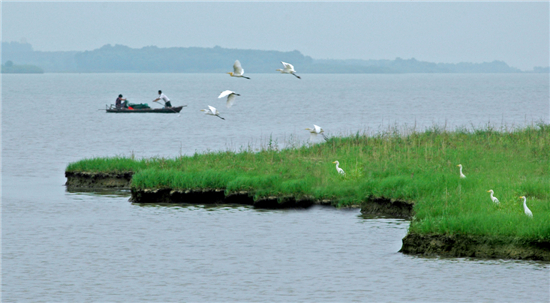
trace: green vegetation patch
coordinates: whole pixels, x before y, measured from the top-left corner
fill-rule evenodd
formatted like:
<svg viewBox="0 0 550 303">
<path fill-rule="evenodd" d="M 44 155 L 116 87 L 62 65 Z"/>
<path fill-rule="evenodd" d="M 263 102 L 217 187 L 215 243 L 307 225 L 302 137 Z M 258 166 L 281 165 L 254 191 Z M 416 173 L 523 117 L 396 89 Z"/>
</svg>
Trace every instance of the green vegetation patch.
<svg viewBox="0 0 550 303">
<path fill-rule="evenodd" d="M 476 130 L 460 129 L 450 132 L 435 126 L 423 132 L 396 127 L 370 135 L 358 133 L 347 137 L 329 138 L 327 142 L 279 150 L 271 144 L 257 153 L 251 150 L 215 152 L 178 157 L 173 159 L 156 158 L 139 160 L 121 157 L 86 159 L 69 165 L 67 171 L 136 172 L 131 182 L 134 188 L 169 188 L 178 189 L 223 188 L 228 192 L 249 191 L 257 197 L 293 195 L 298 198 L 306 196 L 316 199 L 331 199 L 337 206 L 356 205 L 371 198 L 387 198 L 414 202 L 415 215 L 409 228 L 414 233 L 461 234 L 515 237 L 534 239 L 550 239 L 550 124 L 540 124 L 520 129 L 494 129 L 490 126 Z M 531 219 L 525 216 L 520 196 L 526 196 L 528 206 L 535 216 Z M 346 176 L 338 175 L 333 162 L 338 160 Z M 498 205 L 492 202 L 488 192 L 491 188 L 500 201 Z M 462 164 L 466 179 L 460 178 L 458 164 Z"/>
</svg>

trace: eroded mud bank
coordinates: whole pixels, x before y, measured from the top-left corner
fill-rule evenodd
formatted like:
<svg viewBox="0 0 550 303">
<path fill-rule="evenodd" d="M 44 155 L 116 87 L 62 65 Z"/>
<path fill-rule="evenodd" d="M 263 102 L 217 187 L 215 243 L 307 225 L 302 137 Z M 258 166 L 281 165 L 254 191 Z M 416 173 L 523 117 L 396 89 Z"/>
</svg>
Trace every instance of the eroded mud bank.
<svg viewBox="0 0 550 303">
<path fill-rule="evenodd" d="M 403 244 L 400 252 L 407 254 L 411 254 L 428 256 L 461 257 L 489 258 L 494 259 L 514 259 L 535 260 L 550 261 L 550 241 L 541 240 L 537 241 L 503 237 L 491 237 L 472 235 L 451 235 L 429 234 L 417 234 L 409 232 L 403 240 Z"/>
<path fill-rule="evenodd" d="M 65 171 L 65 176 L 67 179 L 66 186 L 72 189 L 76 188 L 99 189 L 111 188 L 130 189 L 130 185 L 133 173 L 134 172 L 112 173 L 84 172 L 69 172 Z"/>
<path fill-rule="evenodd" d="M 254 199 L 254 194 L 246 191 L 235 192 L 226 194 L 224 189 L 206 189 L 184 190 L 160 189 L 138 189 L 132 188 L 130 201 L 137 203 L 177 203 L 200 204 L 234 204 L 251 205 L 258 208 L 278 209 L 287 208 L 307 208 L 312 206 L 321 204 L 330 205 L 331 201 L 325 200 L 321 201 L 308 198 L 281 197 L 271 196 L 262 198 Z"/>
<path fill-rule="evenodd" d="M 361 203 L 361 211 L 363 214 L 378 215 L 382 215 L 389 216 L 397 218 L 412 219 L 413 215 L 413 209 L 414 203 L 410 202 L 397 200 L 380 198 L 373 198 L 375 199 L 370 199 Z"/>
</svg>

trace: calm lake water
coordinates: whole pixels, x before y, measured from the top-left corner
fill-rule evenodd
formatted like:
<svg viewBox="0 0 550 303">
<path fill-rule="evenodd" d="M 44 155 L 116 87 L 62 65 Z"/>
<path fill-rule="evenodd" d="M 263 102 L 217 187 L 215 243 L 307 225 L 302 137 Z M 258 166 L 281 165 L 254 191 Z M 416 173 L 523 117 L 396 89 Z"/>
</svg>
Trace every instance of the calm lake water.
<svg viewBox="0 0 550 303">
<path fill-rule="evenodd" d="M 547 74 L 501 74 L 317 75 L 302 74 L 302 80 L 279 74 L 251 74 L 249 80 L 214 74 L 44 74 L 40 75 L 2 75 L 2 302 L 157 301 L 211 302 L 215 301 L 308 302 L 391 301 L 474 301 L 549 302 L 549 263 L 528 261 L 476 260 L 457 258 L 427 258 L 398 254 L 409 223 L 400 219 L 362 217 L 359 211 L 317 207 L 307 210 L 258 210 L 243 206 L 138 205 L 128 202 L 129 192 L 68 192 L 65 187 L 64 170 L 68 163 L 90 157 L 102 156 L 171 157 L 202 152 L 265 146 L 271 140 L 281 146 L 303 142 L 310 136 L 305 128 L 320 124 L 329 135 L 382 131 L 390 126 L 425 128 L 435 125 L 449 128 L 491 125 L 512 127 L 550 120 L 549 78 Z M 160 88 L 171 99 L 174 106 L 187 104 L 180 114 L 107 114 L 103 109 L 121 93 L 133 103 L 151 103 Z M 217 94 L 227 89 L 241 93 L 233 107 L 227 108 Z M 214 105 L 226 120 L 204 115 L 199 110 Z"/>
</svg>

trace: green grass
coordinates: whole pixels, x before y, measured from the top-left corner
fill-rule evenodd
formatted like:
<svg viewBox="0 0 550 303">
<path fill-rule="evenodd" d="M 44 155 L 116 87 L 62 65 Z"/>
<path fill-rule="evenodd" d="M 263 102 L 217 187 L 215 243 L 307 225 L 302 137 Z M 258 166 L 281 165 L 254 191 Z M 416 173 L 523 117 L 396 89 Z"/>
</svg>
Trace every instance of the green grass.
<svg viewBox="0 0 550 303">
<path fill-rule="evenodd" d="M 331 138 L 325 143 L 294 147 L 280 150 L 271 143 L 260 151 L 242 150 L 238 152 L 226 151 L 178 157 L 173 159 L 155 158 L 137 160 L 123 157 L 87 159 L 69 165 L 67 171 L 135 171 L 131 186 L 137 188 L 170 188 L 179 189 L 202 188 L 225 188 L 227 192 L 246 190 L 254 193 L 256 197 L 293 195 L 297 197 L 309 196 L 319 199 L 331 199 L 339 206 L 358 204 L 372 197 L 391 198 L 415 202 L 415 216 L 409 230 L 419 233 L 436 233 L 508 236 L 535 239 L 550 239 L 550 124 L 539 124 L 521 129 L 494 129 L 489 126 L 482 129 L 449 131 L 436 127 L 420 132 L 396 127 L 374 134 L 356 134 L 341 138 Z M 523 214 L 521 195 L 527 196 L 527 204 L 535 216 L 531 220 Z M 488 189 L 493 189 L 501 204 L 495 206 L 489 198 Z M 339 176 L 333 163 L 337 159 L 346 173 L 345 177 Z M 467 179 L 460 179 L 457 164 L 461 163 Z"/>
</svg>

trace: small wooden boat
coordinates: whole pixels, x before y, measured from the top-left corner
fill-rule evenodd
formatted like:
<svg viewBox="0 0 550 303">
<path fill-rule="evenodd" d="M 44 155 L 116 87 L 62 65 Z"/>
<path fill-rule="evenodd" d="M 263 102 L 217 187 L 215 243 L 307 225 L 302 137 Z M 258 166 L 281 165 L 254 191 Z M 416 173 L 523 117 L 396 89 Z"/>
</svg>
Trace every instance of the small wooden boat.
<svg viewBox="0 0 550 303">
<path fill-rule="evenodd" d="M 147 108 L 137 109 L 122 108 L 118 109 L 113 105 L 111 103 L 111 106 L 106 108 L 106 112 L 109 113 L 179 113 L 182 109 L 182 108 L 187 106 L 185 105 L 176 107 L 162 108 Z"/>
</svg>

